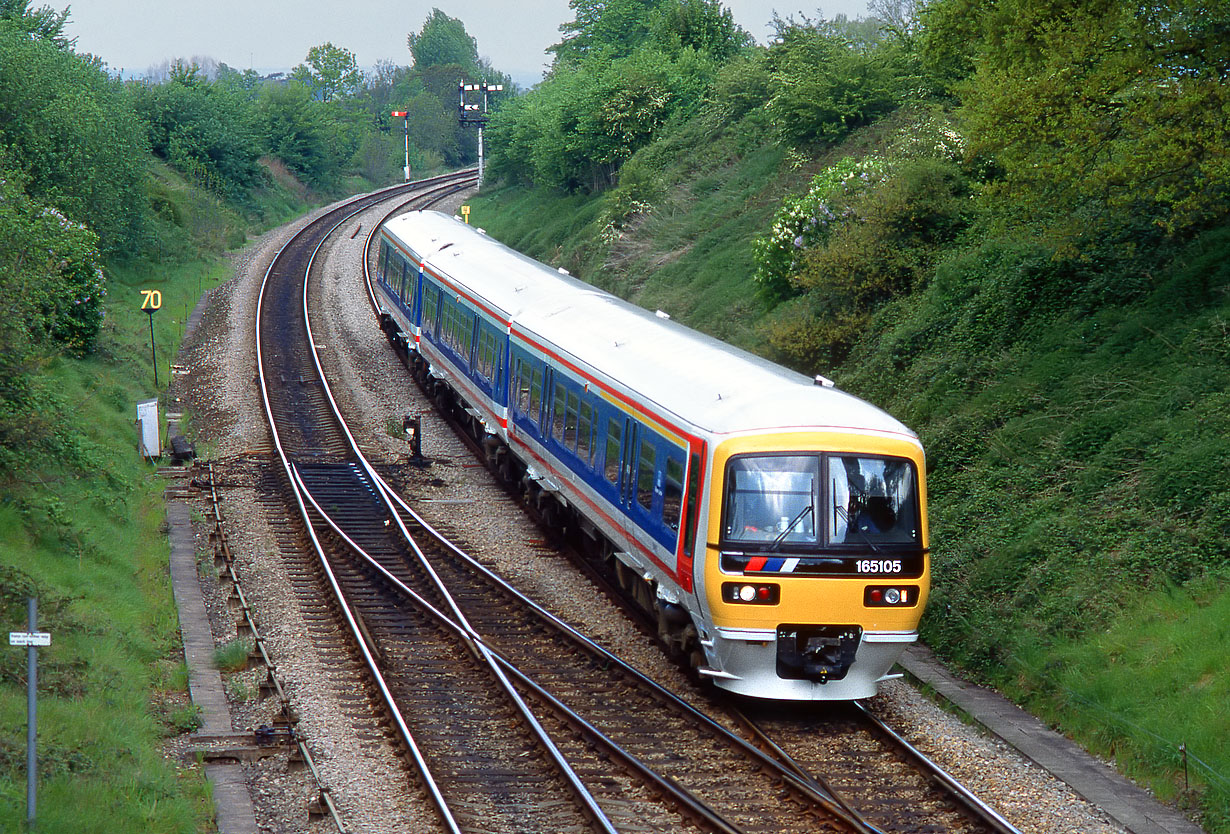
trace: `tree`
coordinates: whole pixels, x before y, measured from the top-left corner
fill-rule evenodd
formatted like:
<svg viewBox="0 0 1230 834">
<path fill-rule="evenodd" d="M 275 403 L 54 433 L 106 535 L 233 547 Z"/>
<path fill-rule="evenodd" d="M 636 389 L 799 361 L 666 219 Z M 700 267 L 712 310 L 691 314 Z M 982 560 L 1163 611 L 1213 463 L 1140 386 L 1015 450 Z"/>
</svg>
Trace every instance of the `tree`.
<svg viewBox="0 0 1230 834">
<path fill-rule="evenodd" d="M 362 74 L 357 68 L 355 56 L 348 50 L 334 46 L 330 41 L 324 44 L 315 46 L 308 51 L 305 63 L 297 66 L 292 70 L 291 78 L 307 85 L 321 101 L 330 101 L 336 98 L 353 95 L 362 80 Z"/>
<path fill-rule="evenodd" d="M 753 37 L 735 23 L 732 13 L 721 5 L 721 0 L 666 0 L 655 13 L 651 28 L 655 39 L 663 49 L 673 51 L 683 48 L 689 48 L 706 53 L 716 60 L 724 61 L 754 43 Z"/>
<path fill-rule="evenodd" d="M 575 15 L 575 19 L 560 26 L 565 39 L 548 49 L 556 55 L 557 63 L 567 63 L 598 55 L 614 58 L 627 56 L 648 39 L 654 19 L 654 14 L 662 0 L 570 0 L 569 5 Z"/>
<path fill-rule="evenodd" d="M 1224 115 L 1230 110 L 1230 9 L 1224 4 L 1207 4 L 1191 0 L 1161 0 L 1147 4 L 1116 0 L 984 0 L 980 20 L 982 35 L 969 82 L 960 88 L 971 151 L 993 157 L 1003 167 L 1004 179 L 992 187 L 992 194 L 1019 206 L 1023 222 L 1033 224 L 1049 216 L 1071 241 L 1079 240 L 1100 224 L 1145 219 L 1174 233 L 1225 215 L 1230 188 L 1230 127 Z"/>
<path fill-rule="evenodd" d="M 234 198 L 261 179 L 259 142 L 254 125 L 254 105 L 251 91 L 244 84 L 241 76 L 233 72 L 217 81 L 210 82 L 196 65 L 177 61 L 171 65 L 168 82 L 161 84 L 136 84 L 132 86 L 135 107 L 149 125 L 150 145 L 153 152 L 205 188 L 226 197 Z"/>
<path fill-rule="evenodd" d="M 776 38 L 769 51 L 769 60 L 775 92 L 767 106 L 774 125 L 784 140 L 798 144 L 839 139 L 854 128 L 868 123 L 894 109 L 898 103 L 899 69 L 894 63 L 895 54 L 877 45 L 857 46 L 843 34 L 841 22 L 783 20 L 775 17 Z"/>
<path fill-rule="evenodd" d="M 0 25 L 6 25 L 25 33 L 34 39 L 49 42 L 61 49 L 71 50 L 77 39 L 64 37 L 64 28 L 69 16 L 69 9 L 57 12 L 47 5 L 35 10 L 30 10 L 30 0 L 0 0 Z"/>
<path fill-rule="evenodd" d="M 458 65 L 467 71 L 478 65 L 477 40 L 468 34 L 462 21 L 449 16 L 434 7 L 419 33 L 410 33 L 407 37 L 407 45 L 412 54 L 415 67 L 419 69 L 444 65 Z"/>
<path fill-rule="evenodd" d="M 61 211 L 67 217 L 84 220 L 98 236 L 105 257 L 137 253 L 149 211 L 145 192 L 147 134 L 121 84 L 108 78 L 97 64 L 43 39 L 32 39 L 29 34 L 0 25 L 0 147 L 5 149 L 8 165 L 24 175 L 28 196 Z"/>
</svg>

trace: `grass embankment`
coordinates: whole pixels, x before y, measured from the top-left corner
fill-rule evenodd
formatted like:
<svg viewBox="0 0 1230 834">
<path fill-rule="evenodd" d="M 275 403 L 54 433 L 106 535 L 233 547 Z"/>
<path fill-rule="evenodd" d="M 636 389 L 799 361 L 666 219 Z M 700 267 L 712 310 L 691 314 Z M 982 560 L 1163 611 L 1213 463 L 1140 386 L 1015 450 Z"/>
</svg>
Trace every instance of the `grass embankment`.
<svg viewBox="0 0 1230 834">
<path fill-rule="evenodd" d="M 231 276 L 230 266 L 214 254 L 191 260 L 191 252 L 216 251 L 242 242 L 249 223 L 239 213 L 162 170 L 154 188 L 164 221 L 153 254 L 177 260 L 180 264 L 110 269 L 105 318 L 94 354 L 84 359 L 49 359 L 33 381 L 48 393 L 49 408 L 39 419 L 53 452 L 0 478 L 0 607 L 7 630 L 26 630 L 26 596 L 38 597 L 39 629 L 52 633 L 52 647 L 39 650 L 38 830 L 145 834 L 212 830 L 213 806 L 202 771 L 163 757 L 164 739 L 196 728 L 197 716 L 186 696 L 187 677 L 169 580 L 162 494 L 167 484 L 137 452 L 136 402 L 159 394 L 171 380 L 171 362 L 189 314 L 201 294 Z M 11 647 L 0 656 L 0 831 L 21 831 L 25 819 L 26 651 Z M 243 210 L 265 228 L 303 210 L 303 201 L 279 180 Z M 155 391 L 147 314 L 140 310 L 145 289 L 160 291 L 163 305 L 153 317 L 160 389 Z M 163 403 L 162 417 L 178 405 Z"/>
<path fill-rule="evenodd" d="M 953 243 L 931 279 L 881 310 L 842 366 L 814 369 L 892 412 L 918 431 L 928 449 L 935 574 L 934 595 L 923 625 L 925 639 L 969 674 L 1004 691 L 1166 798 L 1199 810 L 1209 831 L 1230 833 L 1230 675 L 1225 670 L 1230 634 L 1230 398 L 1230 299 L 1230 228 L 1215 228 L 1179 250 L 1169 243 L 1096 265 L 1058 260 L 1040 247 L 986 238 Z M 617 230 L 605 225 L 613 195 L 586 199 L 502 187 L 474 200 L 471 220 L 512 245 L 627 298 L 738 344 L 763 352 L 773 312 L 751 283 L 751 239 L 764 231 L 783 192 L 803 189 L 808 175 L 788 169 L 781 153 L 768 149 L 730 153 L 727 138 L 673 156 L 650 211 Z M 1182 745 L 1186 748 L 1191 789 L 1185 791 Z"/>
<path fill-rule="evenodd" d="M 140 288 L 162 292 L 163 308 L 154 318 L 162 386 L 170 379 L 169 360 L 183 325 L 182 311 L 194 305 L 199 289 L 208 289 L 227 276 L 225 264 L 202 262 L 157 274 L 120 273 L 111 283 L 106 319 L 94 357 L 53 360 L 40 379 L 60 401 L 57 418 L 63 453 L 59 459 L 32 461 L 22 480 L 2 484 L 1 516 L 0 597 L 8 630 L 25 630 L 25 597 L 39 597 L 40 629 L 52 633 L 52 646 L 39 651 L 39 830 L 101 832 L 185 832 L 201 830 L 212 813 L 207 786 L 200 770 L 185 770 L 162 756 L 162 739 L 194 727 L 194 715 L 181 696 L 187 680 L 178 638 L 178 619 L 169 587 L 162 493 L 166 484 L 136 452 L 135 402 L 154 395 L 147 315 L 140 311 Z M 25 652 L 15 648 L 4 653 L 0 706 L 0 830 L 19 831 L 25 816 Z"/>
</svg>

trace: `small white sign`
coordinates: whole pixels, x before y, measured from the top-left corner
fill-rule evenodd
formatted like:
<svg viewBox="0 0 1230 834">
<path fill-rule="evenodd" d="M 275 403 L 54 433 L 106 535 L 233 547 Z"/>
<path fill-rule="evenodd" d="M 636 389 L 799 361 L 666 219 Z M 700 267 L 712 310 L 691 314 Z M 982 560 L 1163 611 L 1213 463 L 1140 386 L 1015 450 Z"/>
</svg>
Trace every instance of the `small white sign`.
<svg viewBox="0 0 1230 834">
<path fill-rule="evenodd" d="M 160 431 L 158 409 L 158 398 L 152 398 L 137 403 L 137 418 L 141 428 L 140 441 L 139 445 L 141 454 L 147 458 L 153 458 L 160 457 Z"/>
<path fill-rule="evenodd" d="M 28 646 L 43 647 L 50 646 L 51 642 L 51 635 L 47 632 L 9 632 L 9 643 L 13 646 Z"/>
</svg>

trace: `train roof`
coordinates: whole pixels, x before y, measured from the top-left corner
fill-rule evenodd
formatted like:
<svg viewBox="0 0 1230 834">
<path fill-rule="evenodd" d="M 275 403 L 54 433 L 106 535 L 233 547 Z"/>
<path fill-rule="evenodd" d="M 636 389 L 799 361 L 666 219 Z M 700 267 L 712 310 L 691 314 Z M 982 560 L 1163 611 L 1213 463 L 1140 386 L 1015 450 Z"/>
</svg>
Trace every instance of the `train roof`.
<svg viewBox="0 0 1230 834">
<path fill-rule="evenodd" d="M 385 228 L 433 272 L 488 303 L 488 312 L 513 324 L 514 332 L 530 334 L 550 349 L 644 397 L 690 426 L 719 434 L 780 429 L 853 429 L 917 437 L 911 430 L 879 408 L 836 388 L 817 385 L 812 379 L 645 310 L 525 256 L 460 221 L 437 212 L 415 210 L 388 221 Z"/>
</svg>

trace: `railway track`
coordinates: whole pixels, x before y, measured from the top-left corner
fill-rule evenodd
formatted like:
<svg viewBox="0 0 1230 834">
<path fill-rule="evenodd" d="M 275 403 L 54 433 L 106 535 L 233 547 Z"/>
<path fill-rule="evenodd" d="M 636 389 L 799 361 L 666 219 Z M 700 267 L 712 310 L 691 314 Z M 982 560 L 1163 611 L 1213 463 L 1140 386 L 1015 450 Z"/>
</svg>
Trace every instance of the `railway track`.
<svg viewBox="0 0 1230 834">
<path fill-rule="evenodd" d="M 302 534 L 318 554 L 314 570 L 334 594 L 326 616 L 344 625 L 424 789 L 437 808 L 443 829 L 452 831 L 675 831 L 685 827 L 732 832 L 953 830 L 936 821 L 882 827 L 877 817 L 900 823 L 892 814 L 863 815 L 808 772 L 813 763 L 796 764 L 775 745 L 752 743 L 649 680 L 533 604 L 440 536 L 396 496 L 362 455 L 337 410 L 314 348 L 306 289 L 316 251 L 332 229 L 388 194 L 319 217 L 277 254 L 266 275 L 258 310 L 258 364 L 265 408 L 282 467 L 278 478 L 282 492 L 303 521 Z M 457 180 L 415 184 L 424 203 L 458 187 Z"/>
</svg>

